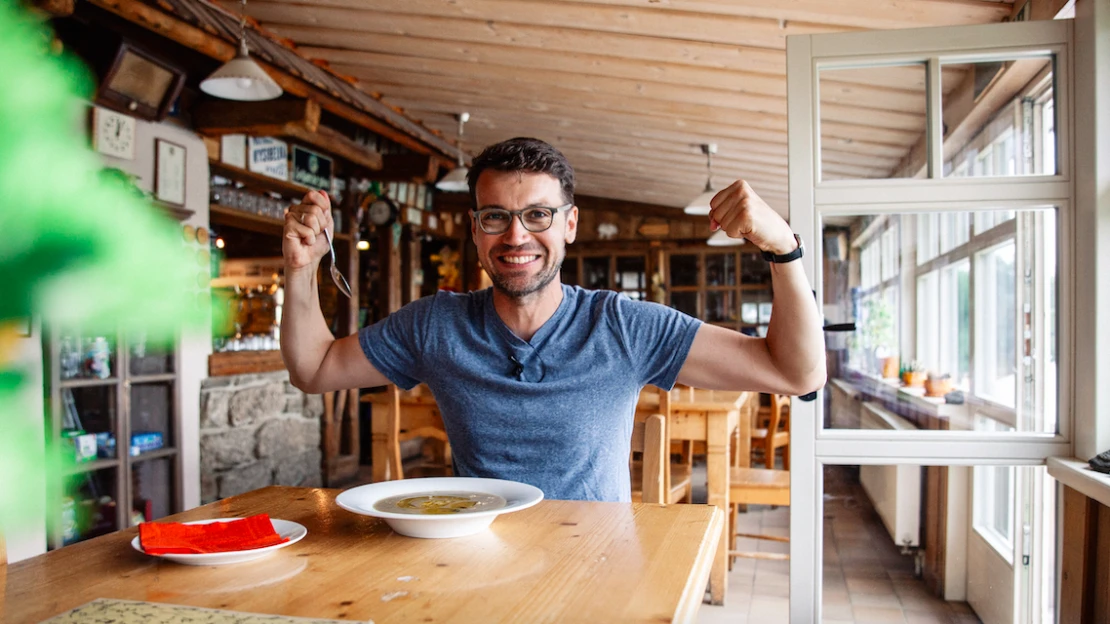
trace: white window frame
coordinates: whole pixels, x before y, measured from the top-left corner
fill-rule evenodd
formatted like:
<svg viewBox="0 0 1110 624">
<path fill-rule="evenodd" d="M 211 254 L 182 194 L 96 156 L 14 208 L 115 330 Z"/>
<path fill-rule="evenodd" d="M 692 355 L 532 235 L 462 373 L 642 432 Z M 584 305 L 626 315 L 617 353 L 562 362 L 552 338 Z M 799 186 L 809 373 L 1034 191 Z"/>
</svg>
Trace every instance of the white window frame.
<svg viewBox="0 0 1110 624">
<path fill-rule="evenodd" d="M 1075 303 L 1072 249 L 1059 244 L 1073 236 L 1075 220 L 1071 161 L 1071 119 L 1065 114 L 1057 115 L 1058 175 L 1011 178 L 940 178 L 943 167 L 939 62 L 971 62 L 1014 59 L 1023 53 L 1051 52 L 1056 56 L 1057 112 L 1071 111 L 1071 23 L 1042 21 L 944 29 L 944 37 L 937 38 L 935 29 L 809 35 L 788 38 L 787 59 L 790 159 L 791 227 L 818 242 L 823 216 L 869 213 L 894 214 L 938 212 L 1056 207 L 1058 214 L 1060 352 L 1059 433 L 1053 436 L 1026 433 L 990 434 L 942 431 L 872 431 L 819 429 L 821 401 L 793 403 L 792 460 L 790 572 L 791 622 L 812 622 L 821 620 L 823 464 L 1043 465 L 1048 457 L 1069 457 L 1072 452 L 1072 341 Z M 820 70 L 856 67 L 866 64 L 902 65 L 922 61 L 928 62 L 927 179 L 821 181 L 818 76 Z M 803 258 L 803 267 L 822 301 L 822 273 L 817 266 L 821 252 Z M 892 202 L 891 197 L 914 197 L 914 202 Z"/>
</svg>

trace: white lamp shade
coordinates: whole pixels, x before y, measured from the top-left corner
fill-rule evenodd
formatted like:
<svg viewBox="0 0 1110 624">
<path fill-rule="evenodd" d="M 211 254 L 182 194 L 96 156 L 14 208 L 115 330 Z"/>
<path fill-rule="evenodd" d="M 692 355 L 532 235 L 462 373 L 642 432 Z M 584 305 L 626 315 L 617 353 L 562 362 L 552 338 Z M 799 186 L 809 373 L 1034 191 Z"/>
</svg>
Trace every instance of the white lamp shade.
<svg viewBox="0 0 1110 624">
<path fill-rule="evenodd" d="M 710 190 L 704 192 L 688 204 L 683 211 L 687 214 L 696 215 L 708 215 L 711 210 L 711 200 L 718 192 L 714 190 Z"/>
<path fill-rule="evenodd" d="M 225 99 L 241 101 L 259 101 L 275 99 L 283 94 L 282 89 L 267 73 L 243 51 L 238 56 L 224 64 L 200 83 L 201 90 L 210 95 Z"/>
<path fill-rule="evenodd" d="M 737 246 L 745 243 L 745 238 L 732 238 L 723 230 L 718 230 L 711 235 L 707 240 L 707 245 L 720 247 L 725 246 Z"/>
<path fill-rule="evenodd" d="M 438 182 L 436 184 L 436 188 L 442 191 L 449 192 L 469 192 L 469 187 L 467 179 L 469 169 L 465 166 L 460 166 L 451 171 Z"/>
</svg>

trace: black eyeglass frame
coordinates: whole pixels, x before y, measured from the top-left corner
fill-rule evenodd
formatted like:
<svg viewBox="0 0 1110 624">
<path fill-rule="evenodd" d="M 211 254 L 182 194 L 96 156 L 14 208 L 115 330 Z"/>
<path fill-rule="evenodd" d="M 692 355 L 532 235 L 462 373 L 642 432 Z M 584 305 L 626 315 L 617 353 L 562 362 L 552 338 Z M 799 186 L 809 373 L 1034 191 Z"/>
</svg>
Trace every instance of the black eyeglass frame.
<svg viewBox="0 0 1110 624">
<path fill-rule="evenodd" d="M 515 217 L 519 219 L 523 227 L 528 231 L 532 233 L 540 233 L 549 229 L 554 222 L 554 217 L 561 212 L 568 210 L 575 205 L 572 203 L 568 203 L 558 207 L 536 206 L 532 206 L 519 210 L 512 210 L 496 207 L 486 208 L 470 211 L 471 216 L 475 219 L 479 227 L 484 233 L 494 235 L 506 233 L 511 228 L 512 218 Z M 524 213 L 531 210 L 545 210 L 551 212 L 551 219 L 547 226 L 542 229 L 536 230 L 531 229 L 525 221 L 523 217 Z M 509 219 L 504 230 L 493 232 L 488 231 L 483 224 L 482 220 L 482 216 L 491 213 L 505 213 L 509 215 Z"/>
</svg>

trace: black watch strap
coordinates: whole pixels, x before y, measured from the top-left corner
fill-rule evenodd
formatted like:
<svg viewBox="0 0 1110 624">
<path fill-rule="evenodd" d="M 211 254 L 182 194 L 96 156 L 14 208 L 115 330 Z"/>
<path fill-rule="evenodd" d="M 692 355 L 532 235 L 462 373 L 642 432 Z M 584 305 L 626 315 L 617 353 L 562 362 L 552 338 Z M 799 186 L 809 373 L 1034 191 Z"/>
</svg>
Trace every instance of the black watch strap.
<svg viewBox="0 0 1110 624">
<path fill-rule="evenodd" d="M 797 234 L 793 234 L 798 244 L 797 248 L 789 253 L 778 255 L 768 251 L 761 251 L 763 259 L 772 263 L 787 263 L 802 258 L 804 253 L 804 247 L 801 239 Z"/>
</svg>

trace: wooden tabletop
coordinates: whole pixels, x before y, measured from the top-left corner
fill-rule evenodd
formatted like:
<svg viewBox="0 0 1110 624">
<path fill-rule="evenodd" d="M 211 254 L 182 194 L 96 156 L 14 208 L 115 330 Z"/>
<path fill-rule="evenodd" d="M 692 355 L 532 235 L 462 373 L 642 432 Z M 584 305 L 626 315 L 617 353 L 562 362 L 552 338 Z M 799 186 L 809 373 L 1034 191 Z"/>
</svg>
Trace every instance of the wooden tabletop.
<svg viewBox="0 0 1110 624">
<path fill-rule="evenodd" d="M 258 561 L 217 567 L 182 566 L 140 554 L 129 545 L 138 530 L 131 528 L 67 547 L 9 566 L 5 594 L 0 602 L 0 619 L 11 622 L 37 622 L 97 598 L 116 598 L 270 614 L 390 622 L 556 622 L 563 621 L 636 622 L 695 621 L 725 518 L 718 508 L 702 505 L 655 505 L 545 500 L 533 508 L 497 517 L 489 531 L 469 537 L 450 539 L 417 539 L 396 535 L 380 520 L 343 511 L 333 502 L 338 490 L 280 487 L 268 487 L 181 513 L 165 520 L 183 521 L 268 513 L 273 517 L 300 522 L 309 534 L 301 541 Z"/>
</svg>

